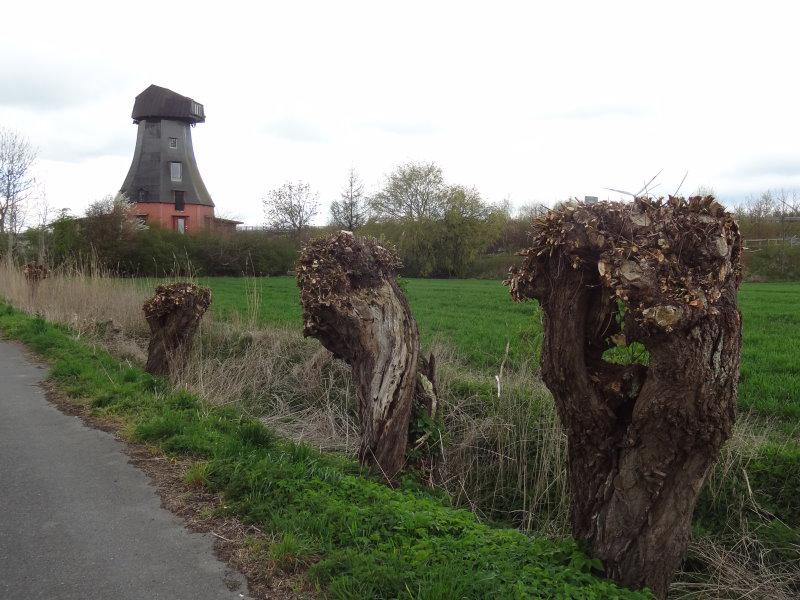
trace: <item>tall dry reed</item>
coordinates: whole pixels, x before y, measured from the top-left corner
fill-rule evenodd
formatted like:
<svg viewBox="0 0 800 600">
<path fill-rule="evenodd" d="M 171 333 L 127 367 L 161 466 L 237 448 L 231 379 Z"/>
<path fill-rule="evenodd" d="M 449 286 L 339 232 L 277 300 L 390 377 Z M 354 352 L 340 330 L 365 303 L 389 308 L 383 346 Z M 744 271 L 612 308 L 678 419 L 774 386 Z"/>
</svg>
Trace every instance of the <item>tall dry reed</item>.
<svg viewBox="0 0 800 600">
<path fill-rule="evenodd" d="M 0 267 L 0 295 L 16 307 L 32 314 L 38 314 L 48 320 L 68 325 L 81 335 L 95 329 L 98 323 L 112 321 L 128 335 L 141 338 L 147 335 L 147 327 L 142 317 L 141 307 L 148 293 L 147 289 L 136 281 L 116 279 L 99 267 L 80 270 L 67 266 L 52 270 L 47 279 L 42 280 L 35 298 L 30 295 L 28 285 L 21 271 L 3 261 Z"/>
</svg>

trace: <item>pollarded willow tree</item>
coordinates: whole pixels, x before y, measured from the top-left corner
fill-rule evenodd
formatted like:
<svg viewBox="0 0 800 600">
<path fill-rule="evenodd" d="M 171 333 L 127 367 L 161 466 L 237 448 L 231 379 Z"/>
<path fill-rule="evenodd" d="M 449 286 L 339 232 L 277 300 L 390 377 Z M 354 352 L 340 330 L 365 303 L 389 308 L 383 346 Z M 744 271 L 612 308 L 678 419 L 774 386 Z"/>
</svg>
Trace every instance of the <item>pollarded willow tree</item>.
<svg viewBox="0 0 800 600">
<path fill-rule="evenodd" d="M 420 357 L 418 329 L 407 301 L 396 280 L 400 262 L 395 252 L 378 244 L 375 240 L 343 231 L 338 234 L 313 240 L 303 248 L 297 264 L 297 279 L 304 312 L 304 335 L 317 338 L 328 350 L 351 366 L 355 382 L 361 431 L 359 458 L 361 463 L 392 480 L 406 464 L 409 441 L 418 447 L 423 439 L 410 440 L 412 415 L 418 410 L 432 417 L 437 405 L 433 357 L 426 361 Z"/>
<path fill-rule="evenodd" d="M 736 222 L 712 196 L 660 200 L 637 198 L 633 203 L 565 203 L 534 221 L 531 247 L 524 251 L 522 267 L 512 269 L 507 282 L 514 300 L 538 299 L 543 312 L 544 336 L 541 363 L 543 379 L 553 395 L 559 416 L 567 434 L 573 536 L 586 542 L 594 556 L 602 560 L 609 578 L 632 588 L 648 587 L 663 598 L 687 547 L 693 510 L 703 484 L 734 424 L 742 325 L 736 296 L 741 278 L 741 241 Z M 611 347 L 639 342 L 649 351 L 649 364 L 617 364 L 606 359 Z"/>
<path fill-rule="evenodd" d="M 151 332 L 148 348 L 148 355 L 145 370 L 154 375 L 166 376 L 182 370 L 200 322 L 211 303 L 211 293 L 208 288 L 189 283 L 175 283 L 156 286 L 155 295 L 145 302 L 143 310 Z"/>
</svg>

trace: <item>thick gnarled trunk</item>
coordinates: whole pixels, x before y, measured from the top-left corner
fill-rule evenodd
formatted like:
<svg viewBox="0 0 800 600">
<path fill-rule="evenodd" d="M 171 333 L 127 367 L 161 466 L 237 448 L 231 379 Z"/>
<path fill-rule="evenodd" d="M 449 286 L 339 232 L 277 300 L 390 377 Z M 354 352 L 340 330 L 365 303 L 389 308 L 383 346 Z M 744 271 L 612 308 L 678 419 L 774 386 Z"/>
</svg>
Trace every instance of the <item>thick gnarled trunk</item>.
<svg viewBox="0 0 800 600">
<path fill-rule="evenodd" d="M 352 339 L 354 343 L 351 366 L 357 389 L 361 434 L 359 458 L 363 464 L 373 465 L 392 479 L 404 464 L 419 357 L 419 334 L 406 300 L 393 280 L 388 280 L 368 294 L 354 294 L 351 301 L 356 318 L 350 323 L 355 326 L 348 332 L 341 331 L 343 339 Z"/>
<path fill-rule="evenodd" d="M 160 285 L 156 288 L 155 295 L 144 304 L 143 308 L 151 333 L 145 370 L 152 375 L 165 376 L 179 372 L 184 368 L 187 355 L 190 349 L 200 321 L 211 303 L 210 289 L 189 283 L 177 283 L 166 285 Z"/>
<path fill-rule="evenodd" d="M 554 397 L 558 413 L 567 433 L 573 535 L 588 544 L 594 556 L 601 559 L 610 578 L 631 588 L 649 587 L 662 599 L 686 549 L 696 500 L 724 441 L 729 437 L 735 417 L 741 326 L 737 304 L 739 241 L 735 223 L 709 199 L 671 200 L 669 205 L 639 200 L 636 205 L 605 204 L 564 208 L 536 224 L 534 240 L 540 243 L 527 252 L 525 264 L 508 280 L 515 298 L 537 297 L 544 313 L 543 378 Z M 649 353 L 649 365 L 620 365 L 604 361 L 603 353 L 622 339 L 641 342 Z M 693 224 L 704 233 L 686 240 Z"/>
<path fill-rule="evenodd" d="M 297 273 L 304 313 L 304 335 L 315 337 L 336 356 L 351 365 L 356 387 L 361 430 L 359 461 L 392 481 L 405 465 L 410 422 L 417 397 L 430 407 L 431 400 L 422 383 L 431 375 L 420 372 L 419 333 L 406 299 L 396 282 L 395 275 L 399 262 L 393 253 L 367 238 L 357 238 L 346 231 L 329 238 L 315 240 L 305 247 L 298 262 Z"/>
</svg>

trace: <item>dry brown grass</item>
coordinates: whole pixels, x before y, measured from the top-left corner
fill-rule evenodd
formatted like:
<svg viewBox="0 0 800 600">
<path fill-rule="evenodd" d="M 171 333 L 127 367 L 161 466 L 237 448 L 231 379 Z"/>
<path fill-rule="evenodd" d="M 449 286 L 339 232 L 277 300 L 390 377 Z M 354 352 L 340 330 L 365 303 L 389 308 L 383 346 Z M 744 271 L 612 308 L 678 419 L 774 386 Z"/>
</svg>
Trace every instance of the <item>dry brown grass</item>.
<svg viewBox="0 0 800 600">
<path fill-rule="evenodd" d="M 696 561 L 704 566 L 702 576 L 698 577 L 698 572 L 682 571 L 671 586 L 669 597 L 683 600 L 716 599 L 744 600 L 748 599 L 795 600 L 800 582 L 800 569 L 796 561 L 775 562 L 766 560 L 764 548 L 758 537 L 745 530 L 736 531 L 735 539 L 726 543 L 704 537 L 691 540 L 688 556 L 689 561 Z"/>
<path fill-rule="evenodd" d="M 102 269 L 78 270 L 66 267 L 53 270 L 47 279 L 41 281 L 36 297 L 31 297 L 28 285 L 20 271 L 3 262 L 0 266 L 0 294 L 15 306 L 27 312 L 40 315 L 50 321 L 66 324 L 79 334 L 88 333 L 96 329 L 98 323 L 112 321 L 119 326 L 126 335 L 136 338 L 146 337 L 148 329 L 141 312 L 141 307 L 148 293 L 146 289 L 134 282 L 111 278 Z"/>
</svg>

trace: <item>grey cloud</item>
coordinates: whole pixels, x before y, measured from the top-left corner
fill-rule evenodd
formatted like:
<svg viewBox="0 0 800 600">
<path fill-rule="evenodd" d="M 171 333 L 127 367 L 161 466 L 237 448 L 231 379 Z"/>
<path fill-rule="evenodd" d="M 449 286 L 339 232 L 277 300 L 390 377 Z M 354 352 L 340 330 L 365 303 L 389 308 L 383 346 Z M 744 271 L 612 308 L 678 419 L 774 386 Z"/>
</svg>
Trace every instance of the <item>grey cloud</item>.
<svg viewBox="0 0 800 600">
<path fill-rule="evenodd" d="M 434 133 L 438 130 L 432 123 L 422 120 L 392 120 L 388 121 L 374 121 L 366 125 L 384 132 L 400 135 L 416 136 L 419 135 L 429 135 Z"/>
<path fill-rule="evenodd" d="M 319 128 L 314 127 L 310 123 L 291 118 L 284 118 L 273 121 L 264 127 L 264 131 L 277 137 L 297 142 L 323 142 L 328 140 L 328 136 Z"/>
<path fill-rule="evenodd" d="M 87 159 L 109 156 L 132 156 L 134 146 L 134 142 L 131 138 L 121 135 L 117 135 L 112 137 L 102 138 L 95 140 L 58 139 L 50 141 L 47 145 L 42 147 L 40 155 L 43 159 L 66 162 L 80 162 Z"/>
<path fill-rule="evenodd" d="M 120 83 L 120 75 L 103 65 L 87 64 L 83 61 L 57 62 L 57 60 L 44 62 L 33 57 L 24 57 L 6 54 L 0 58 L 0 105 L 4 106 L 38 110 L 59 110 L 94 101 L 117 88 Z"/>
<path fill-rule="evenodd" d="M 638 118 L 648 115 L 648 111 L 640 107 L 586 104 L 552 114 L 551 117 L 566 119 L 599 119 L 613 117 Z"/>
<path fill-rule="evenodd" d="M 800 157 L 779 157 L 768 159 L 763 159 L 744 164 L 729 174 L 735 176 L 756 177 L 770 176 L 787 177 L 793 177 L 800 176 Z"/>
</svg>

